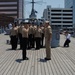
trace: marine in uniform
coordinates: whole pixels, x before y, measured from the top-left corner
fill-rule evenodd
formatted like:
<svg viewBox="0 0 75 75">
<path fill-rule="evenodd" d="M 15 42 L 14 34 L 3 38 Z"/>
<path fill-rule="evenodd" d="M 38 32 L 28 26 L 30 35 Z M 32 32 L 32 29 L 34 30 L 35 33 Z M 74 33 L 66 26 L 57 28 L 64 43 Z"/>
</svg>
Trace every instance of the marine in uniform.
<svg viewBox="0 0 75 75">
<path fill-rule="evenodd" d="M 49 23 L 49 21 L 45 21 L 45 40 L 46 52 L 46 56 L 45 60 L 51 60 L 51 44 L 50 44 L 52 36 L 52 32 L 51 27 Z"/>
<path fill-rule="evenodd" d="M 35 38 L 34 34 L 37 27 L 36 25 L 33 25 L 33 30 L 32 41 L 32 48 L 35 48 Z"/>
<path fill-rule="evenodd" d="M 24 26 L 22 30 L 22 56 L 23 60 L 28 60 L 28 57 L 25 56 L 27 55 L 26 51 L 28 43 L 28 34 L 29 30 L 28 23 L 23 23 Z"/>
<path fill-rule="evenodd" d="M 40 26 L 36 26 L 38 27 L 34 30 L 34 34 L 36 45 L 36 49 L 40 49 L 41 45 L 41 36 L 42 32 Z"/>
<path fill-rule="evenodd" d="M 16 24 L 12 24 L 12 29 L 10 29 L 10 34 L 11 42 L 12 50 L 16 50 L 17 46 L 18 36 L 18 28 L 14 25 Z"/>
<path fill-rule="evenodd" d="M 41 28 L 42 32 L 41 37 L 41 48 L 43 48 L 44 44 L 43 45 L 44 39 L 44 27 L 42 23 L 41 24 Z"/>
<path fill-rule="evenodd" d="M 33 28 L 32 24 L 29 23 L 29 28 L 28 39 L 28 49 L 32 48 L 33 40 Z"/>
<path fill-rule="evenodd" d="M 20 46 L 20 49 L 22 49 L 22 35 L 23 23 L 21 22 L 19 27 L 18 28 L 18 34 Z"/>
</svg>

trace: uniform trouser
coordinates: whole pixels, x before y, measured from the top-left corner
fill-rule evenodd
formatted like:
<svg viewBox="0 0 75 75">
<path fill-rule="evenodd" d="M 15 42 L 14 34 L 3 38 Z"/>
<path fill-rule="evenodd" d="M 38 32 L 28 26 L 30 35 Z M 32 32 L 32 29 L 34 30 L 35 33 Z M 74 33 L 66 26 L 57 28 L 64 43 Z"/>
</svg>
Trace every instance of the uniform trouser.
<svg viewBox="0 0 75 75">
<path fill-rule="evenodd" d="M 32 35 L 31 33 L 28 38 L 28 48 L 31 48 L 33 43 L 31 42 L 33 42 Z"/>
<path fill-rule="evenodd" d="M 41 43 L 42 48 L 43 47 L 44 35 L 42 32 Z"/>
<path fill-rule="evenodd" d="M 42 37 L 35 37 L 36 45 L 36 49 L 39 49 L 41 45 L 40 43 L 41 41 L 40 42 L 41 38 Z"/>
<path fill-rule="evenodd" d="M 20 43 L 20 49 L 22 49 L 22 34 L 20 33 L 18 34 Z"/>
<path fill-rule="evenodd" d="M 45 38 L 45 42 L 46 48 L 46 58 L 51 58 L 51 48 L 50 41 L 49 40 Z"/>
<path fill-rule="evenodd" d="M 32 45 L 33 49 L 35 45 L 35 38 L 33 34 L 32 36 Z"/>
<path fill-rule="evenodd" d="M 28 38 L 22 38 L 22 58 L 25 59 L 26 57 L 26 53 L 27 55 L 26 51 L 28 42 Z"/>
<path fill-rule="evenodd" d="M 68 39 L 67 38 L 64 44 L 64 47 L 67 47 L 65 46 L 69 47 L 70 40 Z"/>
<path fill-rule="evenodd" d="M 11 43 L 12 49 L 16 49 L 17 48 L 17 44 L 18 38 L 15 36 L 10 36 L 11 39 Z"/>
</svg>

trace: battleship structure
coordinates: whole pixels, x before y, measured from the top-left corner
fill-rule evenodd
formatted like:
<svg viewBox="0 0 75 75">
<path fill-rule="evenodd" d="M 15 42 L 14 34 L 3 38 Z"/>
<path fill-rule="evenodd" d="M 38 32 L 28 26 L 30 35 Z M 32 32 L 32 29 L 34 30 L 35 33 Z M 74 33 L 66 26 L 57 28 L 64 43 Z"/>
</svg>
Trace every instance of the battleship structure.
<svg viewBox="0 0 75 75">
<path fill-rule="evenodd" d="M 30 13 L 29 18 L 33 19 L 37 19 L 35 18 L 37 17 L 35 13 L 36 13 L 35 9 L 34 8 L 34 4 L 35 4 L 34 0 L 32 0 L 31 4 L 32 2 L 32 6 L 31 15 Z"/>
</svg>

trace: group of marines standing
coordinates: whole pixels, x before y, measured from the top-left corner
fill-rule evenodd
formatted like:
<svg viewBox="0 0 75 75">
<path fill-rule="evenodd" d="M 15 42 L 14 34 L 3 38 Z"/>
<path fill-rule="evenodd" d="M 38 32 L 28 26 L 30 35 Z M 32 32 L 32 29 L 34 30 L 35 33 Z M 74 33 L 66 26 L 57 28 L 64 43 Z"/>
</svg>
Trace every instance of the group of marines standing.
<svg viewBox="0 0 75 75">
<path fill-rule="evenodd" d="M 23 60 L 28 60 L 28 57 L 26 56 L 27 52 L 26 54 L 26 49 L 29 49 L 34 48 L 38 50 L 44 46 L 43 42 L 44 40 L 44 35 L 45 37 L 45 42 L 46 52 L 46 56 L 45 60 L 51 60 L 51 45 L 50 45 L 52 34 L 51 25 L 50 27 L 49 21 L 45 21 L 45 22 L 43 25 L 42 23 L 39 25 L 33 25 L 28 22 L 21 22 L 19 26 L 17 26 L 14 24 L 12 24 L 12 29 L 10 29 L 10 33 L 11 45 L 13 50 L 16 50 L 17 46 L 18 39 L 19 39 L 20 47 L 21 50 L 22 48 L 22 56 Z"/>
</svg>

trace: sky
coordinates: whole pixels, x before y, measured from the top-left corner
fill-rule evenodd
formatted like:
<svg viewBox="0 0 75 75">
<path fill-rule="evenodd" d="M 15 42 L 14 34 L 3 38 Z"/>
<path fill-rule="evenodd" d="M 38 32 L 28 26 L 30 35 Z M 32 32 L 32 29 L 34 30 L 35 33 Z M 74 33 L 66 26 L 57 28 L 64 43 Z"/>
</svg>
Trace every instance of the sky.
<svg viewBox="0 0 75 75">
<path fill-rule="evenodd" d="M 47 8 L 47 5 L 51 5 L 51 8 L 64 8 L 64 0 L 34 0 L 34 1 L 39 3 L 36 3 L 34 9 L 35 7 L 35 10 L 39 13 L 35 14 L 37 15 L 37 18 L 41 18 L 43 14 L 44 9 Z M 25 17 L 28 18 L 31 12 L 31 4 L 29 2 L 33 1 L 32 0 L 25 0 L 25 6 L 26 4 L 25 9 Z M 41 2 L 40 3 L 40 1 L 41 1 Z"/>
</svg>

